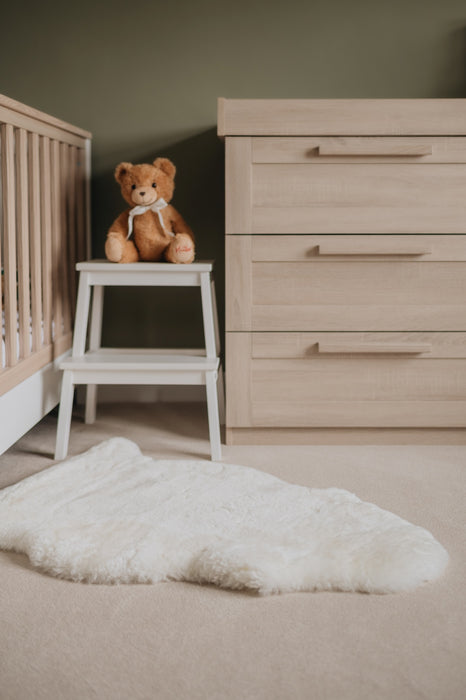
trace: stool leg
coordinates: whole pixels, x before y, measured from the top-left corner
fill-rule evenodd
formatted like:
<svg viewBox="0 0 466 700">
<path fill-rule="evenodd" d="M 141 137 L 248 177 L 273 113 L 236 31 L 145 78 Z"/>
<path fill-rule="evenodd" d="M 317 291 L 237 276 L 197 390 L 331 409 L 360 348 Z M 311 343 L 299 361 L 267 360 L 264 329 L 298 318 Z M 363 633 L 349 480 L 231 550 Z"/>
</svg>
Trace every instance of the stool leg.
<svg viewBox="0 0 466 700">
<path fill-rule="evenodd" d="M 55 460 L 63 459 L 66 457 L 68 450 L 73 398 L 74 390 L 74 386 L 72 382 L 72 373 L 65 370 L 63 375 L 59 411 L 55 455 Z"/>
<path fill-rule="evenodd" d="M 217 371 L 206 371 L 206 383 L 207 405 L 208 414 L 209 432 L 211 447 L 211 454 L 212 460 L 217 461 L 222 459 L 218 405 L 217 388 Z"/>
<path fill-rule="evenodd" d="M 81 272 L 80 275 L 74 328 L 72 357 L 84 355 L 85 349 L 90 297 L 90 290 L 89 277 L 88 273 Z"/>
<path fill-rule="evenodd" d="M 211 280 L 211 293 L 213 314 L 214 334 L 215 338 L 216 354 L 218 357 L 220 354 L 220 337 L 218 319 L 217 305 L 216 301 L 215 284 L 213 277 Z"/>
<path fill-rule="evenodd" d="M 215 287 L 215 283 L 213 277 L 211 279 L 211 292 L 212 304 L 213 318 L 216 355 L 220 357 L 220 338 Z M 219 408 L 219 415 L 220 425 L 225 425 L 226 422 L 225 417 L 225 401 L 224 378 L 222 367 L 220 365 L 218 372 L 218 378 L 217 385 Z"/>
<path fill-rule="evenodd" d="M 103 297 L 104 287 L 96 284 L 93 288 L 93 294 L 91 316 L 89 344 L 89 350 L 96 350 L 100 348 L 101 344 L 102 315 L 103 307 Z M 95 422 L 97 401 L 97 385 L 93 384 L 89 384 L 86 388 L 85 411 L 85 424 L 91 424 Z"/>
<path fill-rule="evenodd" d="M 217 357 L 217 354 L 215 338 L 215 329 L 213 305 L 211 290 L 210 272 L 203 272 L 201 275 L 201 296 L 205 338 L 206 350 L 206 356 L 209 358 L 213 358 Z"/>
<path fill-rule="evenodd" d="M 96 419 L 97 393 L 97 385 L 94 384 L 86 386 L 85 411 L 84 420 L 85 424 L 93 424 Z"/>
</svg>

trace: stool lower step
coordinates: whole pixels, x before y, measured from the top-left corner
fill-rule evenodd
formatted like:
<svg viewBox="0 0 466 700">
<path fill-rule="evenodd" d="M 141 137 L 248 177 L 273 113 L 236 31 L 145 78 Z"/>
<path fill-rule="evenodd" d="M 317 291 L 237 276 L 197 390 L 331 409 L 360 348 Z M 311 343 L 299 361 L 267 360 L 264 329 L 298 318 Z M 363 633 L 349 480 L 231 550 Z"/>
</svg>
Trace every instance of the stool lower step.
<svg viewBox="0 0 466 700">
<path fill-rule="evenodd" d="M 68 358 L 60 364 L 60 369 L 77 371 L 82 370 L 117 371 L 156 371 L 160 370 L 171 371 L 213 371 L 219 368 L 219 357 L 207 358 L 204 350 L 142 349 L 99 348 L 93 351 L 86 352 L 83 356 Z"/>
</svg>

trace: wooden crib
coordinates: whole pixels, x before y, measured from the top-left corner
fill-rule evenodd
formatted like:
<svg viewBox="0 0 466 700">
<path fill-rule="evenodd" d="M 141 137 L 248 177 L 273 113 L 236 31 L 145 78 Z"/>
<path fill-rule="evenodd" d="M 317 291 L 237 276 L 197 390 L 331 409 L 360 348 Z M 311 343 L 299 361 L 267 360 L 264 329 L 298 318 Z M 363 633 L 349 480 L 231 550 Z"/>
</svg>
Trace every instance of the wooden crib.
<svg viewBox="0 0 466 700">
<path fill-rule="evenodd" d="M 0 454 L 16 441 L 58 403 L 60 383 L 58 364 L 71 348 L 72 332 L 76 295 L 75 263 L 90 257 L 90 133 L 4 96 L 0 95 L 1 227 L 0 259 L 2 278 L 0 305 L 2 320 L 2 339 L 0 377 Z"/>
</svg>

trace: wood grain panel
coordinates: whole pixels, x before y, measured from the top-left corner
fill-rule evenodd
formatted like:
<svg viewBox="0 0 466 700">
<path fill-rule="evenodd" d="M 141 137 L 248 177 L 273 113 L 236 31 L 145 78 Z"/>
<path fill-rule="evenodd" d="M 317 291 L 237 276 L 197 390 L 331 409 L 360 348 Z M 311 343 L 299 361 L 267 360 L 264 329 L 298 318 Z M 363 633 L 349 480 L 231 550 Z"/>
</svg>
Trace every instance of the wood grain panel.
<svg viewBox="0 0 466 700">
<path fill-rule="evenodd" d="M 319 354 L 319 344 L 326 343 L 331 343 L 342 348 L 349 344 L 359 345 L 359 344 L 379 346 L 385 344 L 401 347 L 405 346 L 409 347 L 426 345 L 430 348 L 426 357 L 431 358 L 461 358 L 466 359 L 466 333 L 456 332 L 449 333 L 441 332 L 371 332 L 367 333 L 349 332 L 341 333 L 333 332 L 317 333 L 293 332 L 289 333 L 277 332 L 256 332 L 251 334 L 252 340 L 252 358 L 287 359 L 305 359 Z"/>
<path fill-rule="evenodd" d="M 37 352 L 42 346 L 43 321 L 42 312 L 42 256 L 41 233 L 41 204 L 40 175 L 40 150 L 38 134 L 29 134 L 29 222 L 30 234 L 31 306 L 32 348 L 33 352 Z"/>
<path fill-rule="evenodd" d="M 466 205 L 461 204 L 463 200 L 458 200 L 456 205 L 445 207 L 423 206 L 420 202 L 419 206 L 391 207 L 340 206 L 331 208 L 315 206 L 311 207 L 281 207 L 277 206 L 263 207 L 253 207 L 252 212 L 252 234 L 336 234 L 340 233 L 357 234 L 466 234 Z"/>
<path fill-rule="evenodd" d="M 28 184 L 28 138 L 27 133 L 23 128 L 16 131 L 16 159 L 17 231 L 16 239 L 17 247 L 17 254 L 18 310 L 19 350 L 19 358 L 29 357 L 31 350 L 30 323 L 31 318 L 30 295 L 29 237 L 29 207 Z"/>
<path fill-rule="evenodd" d="M 228 185 L 226 192 L 225 212 L 226 220 L 226 233 L 251 233 L 251 200 L 252 194 L 251 183 L 252 171 L 251 138 L 235 138 L 227 140 L 225 157 L 226 179 Z"/>
<path fill-rule="evenodd" d="M 466 135 L 466 99 L 443 99 L 222 99 L 219 111 L 218 134 L 222 136 L 285 136 L 328 135 L 332 136 L 411 135 L 448 135 L 457 136 Z"/>
<path fill-rule="evenodd" d="M 16 276 L 17 272 L 16 265 L 16 199 L 15 176 L 15 137 L 13 127 L 9 124 L 0 124 L 1 151 L 2 197 L 3 229 L 3 257 L 2 262 L 3 268 L 2 289 L 4 305 L 5 343 L 5 366 L 10 367 L 16 364 L 18 360 L 17 345 L 17 285 Z"/>
<path fill-rule="evenodd" d="M 229 217 L 238 217 L 238 228 L 227 227 L 227 238 L 227 435 L 228 439 L 272 442 L 279 433 L 288 441 L 306 434 L 364 435 L 367 442 L 376 434 L 381 442 L 388 433 L 415 441 L 433 433 L 466 438 L 466 161 L 466 100 L 219 100 L 219 133 L 226 136 L 227 160 L 237 138 L 250 139 L 237 163 L 231 192 L 228 166 L 226 184 Z"/>
<path fill-rule="evenodd" d="M 42 368 L 71 347 L 72 341 L 72 333 L 63 336 L 55 343 L 44 346 L 36 352 L 17 362 L 14 366 L 4 369 L 0 374 L 1 378 L 0 387 L 0 396 L 6 393 L 10 390 Z"/>
<path fill-rule="evenodd" d="M 251 425 L 251 390 L 252 386 L 250 374 L 251 360 L 251 335 L 247 333 L 226 333 L 226 370 L 225 374 L 226 388 L 226 419 L 228 425 Z"/>
<path fill-rule="evenodd" d="M 51 143 L 49 137 L 40 137 L 40 181 L 41 203 L 40 213 L 41 215 L 41 239 L 42 261 L 42 273 L 43 287 L 42 291 L 43 299 L 43 322 L 44 344 L 47 345 L 52 342 L 52 298 L 53 276 L 52 270 L 53 260 L 52 203 L 51 174 Z"/>
<path fill-rule="evenodd" d="M 257 359 L 252 362 L 252 400 L 265 402 L 278 408 L 283 401 L 299 405 L 322 401 L 449 401 L 466 400 L 466 362 L 462 359 L 435 359 L 400 356 L 392 357 L 348 355 L 344 357 L 336 355 L 331 357 L 317 353 L 305 359 Z"/>
<path fill-rule="evenodd" d="M 465 237 L 434 237 L 431 256 L 439 261 L 426 261 L 352 257 L 323 260 L 312 255 L 304 262 L 276 262 L 287 242 L 287 237 L 261 236 L 228 236 L 226 251 L 227 281 L 227 330 L 284 331 L 430 331 L 464 331 L 466 327 L 466 268 L 464 262 L 441 261 L 442 257 L 464 256 Z M 314 253 L 315 244 L 328 237 L 304 237 L 302 247 L 297 236 L 290 240 L 291 258 L 298 257 L 309 249 Z M 251 257 L 272 258 L 275 262 L 250 262 Z M 370 244 L 375 237 L 357 237 L 356 244 L 363 238 Z M 425 245 L 430 237 L 420 237 Z M 339 240 L 344 242 L 346 236 L 340 236 Z"/>
<path fill-rule="evenodd" d="M 317 401 L 313 403 L 308 402 L 300 404 L 282 400 L 279 405 L 266 402 L 252 402 L 252 426 L 275 427 L 375 427 L 413 428 L 422 427 L 440 428 L 445 427 L 462 428 L 466 427 L 466 401 L 353 401 Z"/>
<path fill-rule="evenodd" d="M 69 221 L 68 217 L 69 201 L 68 203 L 70 180 L 69 146 L 65 143 L 61 143 L 59 151 L 60 193 L 59 229 L 60 241 L 62 298 L 63 308 L 63 330 L 65 335 L 71 331 L 71 323 L 72 313 L 71 304 L 70 273 L 74 275 L 70 263 L 71 258 L 70 247 L 70 236 L 68 226 Z"/>
<path fill-rule="evenodd" d="M 253 166 L 252 203 L 254 207 L 325 207 L 329 209 L 342 206 L 363 207 L 367 210 L 375 211 L 379 208 L 421 208 L 426 209 L 448 207 L 461 205 L 466 185 L 466 164 L 438 164 L 434 166 L 426 164 L 411 165 L 405 164 L 375 164 L 370 166 L 356 163 L 326 164 L 257 164 Z M 466 205 L 464 205 L 462 222 L 466 227 Z"/>
<path fill-rule="evenodd" d="M 226 429 L 226 445 L 377 445 L 466 445 L 466 429 L 439 428 L 303 428 L 231 428 Z"/>
<path fill-rule="evenodd" d="M 76 266 L 77 258 L 76 211 L 77 155 L 77 150 L 74 146 L 69 148 L 69 175 L 67 195 L 67 226 L 69 234 L 69 244 L 68 248 L 69 260 L 69 276 L 71 303 L 72 320 L 74 321 L 74 314 L 76 305 L 77 275 L 75 268 Z"/>
<path fill-rule="evenodd" d="M 289 305 L 293 306 L 318 304 L 325 305 L 364 305 L 369 302 L 373 305 L 400 305 L 400 309 L 407 303 L 417 305 L 454 305 L 466 300 L 466 262 L 440 262 L 337 262 L 317 263 L 312 261 L 303 263 L 253 263 L 252 301 L 254 305 Z"/>
<path fill-rule="evenodd" d="M 372 165 L 376 163 L 394 164 L 399 163 L 466 163 L 466 138 L 428 136 L 420 138 L 408 137 L 388 137 L 384 138 L 362 137 L 345 138 L 345 137 L 328 138 L 306 137 L 272 137 L 268 138 L 254 137 L 252 141 L 252 163 L 364 163 Z M 413 153 L 416 149 L 433 150 L 431 155 L 406 156 L 406 151 Z M 346 155 L 323 155 L 323 153 L 337 152 L 344 148 Z M 365 149 L 366 155 L 353 155 L 357 151 L 362 153 Z"/>
<path fill-rule="evenodd" d="M 288 357 L 295 349 L 286 348 L 287 358 L 263 359 L 252 357 L 258 352 L 257 345 L 268 345 L 264 354 L 272 352 L 278 334 L 264 334 L 256 339 L 256 334 L 240 333 L 227 333 L 227 378 L 232 377 L 227 394 L 228 399 L 227 420 L 230 427 L 405 427 L 466 427 L 466 362 L 464 350 L 456 339 L 451 338 L 453 350 L 449 350 L 447 333 L 429 357 L 350 356 L 346 355 L 331 357 L 306 352 L 297 359 Z M 441 354 L 454 354 L 459 351 L 460 359 L 451 359 Z M 365 339 L 371 342 L 382 334 L 373 334 Z M 394 340 L 399 334 L 384 334 Z M 435 334 L 421 334 L 424 339 Z M 265 342 L 265 335 L 272 336 Z M 341 336 L 345 334 L 323 334 Z M 322 336 L 314 335 L 314 340 Z"/>
<path fill-rule="evenodd" d="M 226 265 L 225 269 L 227 294 L 226 299 L 226 330 L 249 330 L 251 326 L 252 288 L 251 236 L 227 236 L 225 245 Z"/>
<path fill-rule="evenodd" d="M 251 237 L 251 253 L 253 261 L 302 262 L 307 260 L 329 262 L 328 253 L 332 249 L 331 261 L 345 261 L 352 262 L 359 261 L 380 260 L 380 256 L 389 255 L 389 260 L 394 262 L 416 256 L 416 252 L 424 251 L 423 259 L 427 261 L 466 261 L 466 236 L 458 235 L 434 235 L 430 236 L 416 235 L 365 235 L 359 236 L 333 235 L 329 236 L 285 235 L 263 235 Z M 348 251 L 350 251 L 350 260 L 348 260 Z"/>
<path fill-rule="evenodd" d="M 53 292 L 52 301 L 53 311 L 54 331 L 53 337 L 55 341 L 63 335 L 63 292 L 64 288 L 63 277 L 63 242 L 61 238 L 61 194 L 60 171 L 60 145 L 58 141 L 51 141 L 51 168 L 50 172 L 51 186 L 51 213 L 52 235 L 52 288 Z"/>
<path fill-rule="evenodd" d="M 13 99 L 4 95 L 0 95 L 0 106 L 5 109 L 18 115 L 24 115 L 38 123 L 47 124 L 65 132 L 79 136 L 83 139 L 92 139 L 92 133 L 50 115 Z M 40 133 L 36 129 L 35 133 Z"/>
<path fill-rule="evenodd" d="M 87 246 L 88 222 L 88 214 L 89 202 L 87 190 L 85 165 L 86 155 L 84 149 L 77 149 L 76 174 L 75 184 L 76 188 L 76 215 L 77 237 L 77 261 L 80 262 L 86 260 L 88 256 Z"/>
<path fill-rule="evenodd" d="M 252 312 L 251 330 L 260 331 L 363 331 L 426 331 L 430 330 L 443 331 L 464 331 L 466 327 L 466 303 L 443 305 L 419 305 L 413 304 L 381 305 L 373 304 L 369 298 L 365 304 L 351 306 L 346 304 L 332 305 L 327 304 L 272 306 L 253 306 Z"/>
</svg>

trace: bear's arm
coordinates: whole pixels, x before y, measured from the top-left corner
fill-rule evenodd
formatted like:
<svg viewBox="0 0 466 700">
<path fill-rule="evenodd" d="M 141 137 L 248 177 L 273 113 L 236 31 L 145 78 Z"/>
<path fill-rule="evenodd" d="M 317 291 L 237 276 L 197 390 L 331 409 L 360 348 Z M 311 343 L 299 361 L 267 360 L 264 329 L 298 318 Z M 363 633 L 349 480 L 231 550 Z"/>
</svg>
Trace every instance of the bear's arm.
<svg viewBox="0 0 466 700">
<path fill-rule="evenodd" d="M 112 232 L 113 233 L 117 233 L 124 236 L 125 240 L 128 232 L 128 226 L 129 210 L 122 213 L 117 217 L 109 229 L 108 233 Z"/>
<path fill-rule="evenodd" d="M 105 253 L 108 260 L 114 263 L 130 263 L 139 261 L 139 254 L 133 240 L 127 240 L 129 209 L 121 214 L 113 223 L 108 232 L 105 245 Z"/>
<path fill-rule="evenodd" d="M 118 216 L 108 230 L 109 233 L 118 233 L 123 234 L 125 238 L 128 234 L 128 225 L 129 209 L 128 209 Z"/>
<path fill-rule="evenodd" d="M 167 215 L 171 225 L 172 231 L 175 233 L 187 233 L 192 239 L 194 242 L 194 234 L 189 226 L 183 218 L 173 206 L 168 205 L 167 210 Z"/>
</svg>

